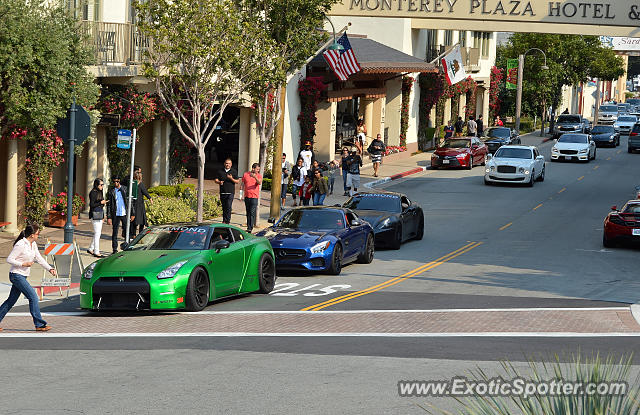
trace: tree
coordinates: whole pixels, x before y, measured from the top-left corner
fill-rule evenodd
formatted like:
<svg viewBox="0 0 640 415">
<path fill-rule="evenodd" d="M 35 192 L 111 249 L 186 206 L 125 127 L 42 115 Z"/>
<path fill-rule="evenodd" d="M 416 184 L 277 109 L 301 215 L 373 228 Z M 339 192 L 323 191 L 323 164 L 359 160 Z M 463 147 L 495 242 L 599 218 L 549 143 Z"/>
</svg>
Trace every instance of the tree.
<svg viewBox="0 0 640 415">
<path fill-rule="evenodd" d="M 231 104 L 240 101 L 242 94 L 257 82 L 266 78 L 265 72 L 270 68 L 269 59 L 276 54 L 273 50 L 274 46 L 258 16 L 253 14 L 239 2 L 228 0 L 147 0 L 134 2 L 139 16 L 139 27 L 142 33 L 150 38 L 152 45 L 148 52 L 144 68 L 145 74 L 153 80 L 163 106 L 175 123 L 178 130 L 188 143 L 198 151 L 197 221 L 202 221 L 203 214 L 204 171 L 206 159 L 204 149 L 221 119 L 224 111 Z"/>
</svg>

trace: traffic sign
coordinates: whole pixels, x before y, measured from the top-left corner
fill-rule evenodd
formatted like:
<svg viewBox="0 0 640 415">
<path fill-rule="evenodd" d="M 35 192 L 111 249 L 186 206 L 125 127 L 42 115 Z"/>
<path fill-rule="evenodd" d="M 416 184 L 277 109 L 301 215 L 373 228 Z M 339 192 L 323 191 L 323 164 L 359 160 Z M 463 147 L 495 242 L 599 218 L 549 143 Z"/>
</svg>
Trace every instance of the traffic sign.
<svg viewBox="0 0 640 415">
<path fill-rule="evenodd" d="M 124 129 L 120 129 L 118 130 L 117 141 L 117 148 L 129 150 L 131 147 L 131 142 L 132 134 L 131 130 Z"/>
<path fill-rule="evenodd" d="M 89 115 L 81 105 L 75 105 L 76 114 L 75 115 L 75 145 L 81 145 L 88 136 L 90 134 L 91 122 Z M 56 130 L 59 136 L 67 143 L 70 139 L 70 135 L 69 131 L 71 110 L 67 110 L 67 117 L 58 120 L 56 127 Z"/>
</svg>

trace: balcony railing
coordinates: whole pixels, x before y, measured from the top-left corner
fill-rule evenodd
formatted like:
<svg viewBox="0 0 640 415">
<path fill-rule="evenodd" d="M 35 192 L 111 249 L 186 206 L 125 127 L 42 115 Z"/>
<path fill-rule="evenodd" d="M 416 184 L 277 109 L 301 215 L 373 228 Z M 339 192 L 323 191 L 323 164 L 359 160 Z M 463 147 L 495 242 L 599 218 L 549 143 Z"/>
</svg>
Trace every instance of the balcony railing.
<svg viewBox="0 0 640 415">
<path fill-rule="evenodd" d="M 144 57 L 144 52 L 148 49 L 150 44 L 149 39 L 144 36 L 140 33 L 135 25 L 126 23 L 109 23 L 103 22 L 81 21 L 81 26 L 83 31 L 87 36 L 91 46 L 93 47 L 95 56 L 95 65 L 131 65 L 140 64 Z"/>
<path fill-rule="evenodd" d="M 461 56 L 466 70 L 473 72 L 479 71 L 480 49 L 478 48 L 469 48 L 461 47 Z"/>
</svg>

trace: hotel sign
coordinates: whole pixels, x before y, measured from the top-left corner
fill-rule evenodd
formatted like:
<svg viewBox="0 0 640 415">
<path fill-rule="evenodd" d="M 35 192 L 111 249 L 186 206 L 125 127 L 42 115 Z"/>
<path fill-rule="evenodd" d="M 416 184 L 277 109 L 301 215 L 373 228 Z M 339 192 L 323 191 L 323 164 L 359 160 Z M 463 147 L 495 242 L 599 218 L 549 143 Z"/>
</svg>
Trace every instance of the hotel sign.
<svg viewBox="0 0 640 415">
<path fill-rule="evenodd" d="M 500 26 L 484 27 L 492 31 L 530 31 L 567 33 L 612 35 L 606 27 L 617 27 L 615 34 L 624 33 L 630 36 L 640 36 L 640 1 L 630 0 L 589 1 L 509 0 L 343 0 L 332 8 L 330 15 L 340 16 L 387 17 L 453 21 L 458 25 L 462 22 L 498 22 Z M 560 30 L 553 28 L 554 25 L 562 25 L 566 27 Z M 452 29 L 462 29 L 454 24 Z M 442 24 L 436 24 L 437 28 L 442 28 Z"/>
</svg>

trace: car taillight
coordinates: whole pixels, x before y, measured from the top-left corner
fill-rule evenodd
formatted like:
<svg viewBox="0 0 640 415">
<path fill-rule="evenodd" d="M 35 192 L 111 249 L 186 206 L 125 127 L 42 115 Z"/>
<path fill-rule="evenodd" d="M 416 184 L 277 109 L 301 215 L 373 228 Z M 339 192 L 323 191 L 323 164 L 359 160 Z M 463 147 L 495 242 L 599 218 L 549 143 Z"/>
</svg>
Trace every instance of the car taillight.
<svg viewBox="0 0 640 415">
<path fill-rule="evenodd" d="M 638 133 L 636 132 L 632 132 L 631 131 L 630 136 L 638 136 Z"/>
<path fill-rule="evenodd" d="M 626 223 L 620 216 L 616 215 L 611 215 L 609 219 L 610 221 L 611 222 L 615 224 L 624 226 Z"/>
</svg>

